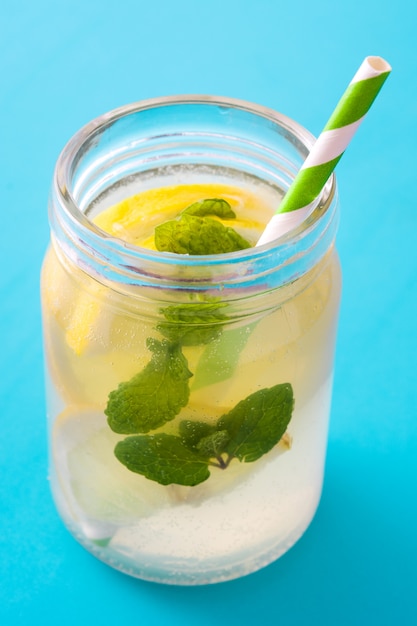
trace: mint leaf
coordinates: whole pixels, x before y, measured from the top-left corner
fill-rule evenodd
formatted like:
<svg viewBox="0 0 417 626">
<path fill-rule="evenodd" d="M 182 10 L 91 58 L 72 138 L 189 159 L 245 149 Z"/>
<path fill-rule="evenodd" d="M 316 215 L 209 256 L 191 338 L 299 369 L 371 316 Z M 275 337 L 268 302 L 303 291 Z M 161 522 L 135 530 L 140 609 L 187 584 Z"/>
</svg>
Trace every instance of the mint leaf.
<svg viewBox="0 0 417 626">
<path fill-rule="evenodd" d="M 207 217 L 203 218 L 196 216 L 184 214 L 177 220 L 168 221 L 156 227 L 155 232 L 155 243 L 157 250 L 182 254 L 199 255 L 227 253 L 249 248 L 250 244 L 233 229 L 225 226 L 220 222 Z"/>
<path fill-rule="evenodd" d="M 210 475 L 208 468 L 208 460 L 201 457 L 186 447 L 177 436 L 162 433 L 160 434 L 131 436 L 117 443 L 114 452 L 117 459 L 131 471 L 142 475 L 163 485 L 174 484 L 193 486 L 205 481 Z"/>
<path fill-rule="evenodd" d="M 111 536 L 100 539 L 91 539 L 92 543 L 100 547 L 107 547 L 112 539 L 113 537 Z"/>
<path fill-rule="evenodd" d="M 220 311 L 228 306 L 227 303 L 215 302 L 199 302 L 168 306 L 161 310 L 167 321 L 159 324 L 157 328 L 163 335 L 172 341 L 179 342 L 183 345 L 187 346 L 207 344 L 217 338 L 222 332 L 222 323 L 229 318 Z"/>
<path fill-rule="evenodd" d="M 215 457 L 217 458 L 226 451 L 228 442 L 230 441 L 230 435 L 227 430 L 218 430 L 213 433 L 201 438 L 196 447 L 199 453 L 206 457 L 210 458 Z"/>
<path fill-rule="evenodd" d="M 153 435 L 136 435 L 128 437 L 116 445 L 114 452 L 117 459 L 131 471 L 164 485 L 173 484 L 194 486 L 208 479 L 210 475 L 209 465 L 225 470 L 234 457 L 246 463 L 255 461 L 272 449 L 282 438 L 290 421 L 294 402 L 291 384 L 286 383 L 267 389 L 259 390 L 240 402 L 228 413 L 220 418 L 215 425 L 200 421 L 182 420 L 179 425 L 179 436 L 160 433 Z"/>
<path fill-rule="evenodd" d="M 244 327 L 225 330 L 219 337 L 218 341 L 208 343 L 198 362 L 193 378 L 191 387 L 191 391 L 197 390 L 205 386 L 217 383 L 226 380 L 232 376 L 237 368 L 240 356 L 257 322 L 255 322 Z"/>
<path fill-rule="evenodd" d="M 236 218 L 236 215 L 227 201 L 223 199 L 219 199 L 208 199 L 194 203 L 185 209 L 181 214 L 195 215 L 201 217 L 209 215 L 214 215 L 224 219 L 232 219 Z"/>
<path fill-rule="evenodd" d="M 182 420 L 179 425 L 179 434 L 182 442 L 189 448 L 194 448 L 202 438 L 212 434 L 216 430 L 216 426 L 209 424 L 205 422 L 189 420 Z"/>
<path fill-rule="evenodd" d="M 225 469 L 227 465 L 221 457 L 230 439 L 229 433 L 225 430 L 217 430 L 217 426 L 204 422 L 188 420 L 182 420 L 179 426 L 179 432 L 181 440 L 187 447 L 206 458 L 211 458 L 215 457 L 219 463 L 217 466 Z"/>
<path fill-rule="evenodd" d="M 238 403 L 231 411 L 219 419 L 217 425 L 217 430 L 227 430 L 230 436 L 230 440 L 225 451 L 231 457 L 237 457 L 240 461 L 249 462 L 254 462 L 274 447 L 284 434 L 290 421 L 294 403 L 292 387 L 288 382 L 273 387 L 259 390 Z"/>
<path fill-rule="evenodd" d="M 152 353 L 152 358 L 143 370 L 129 381 L 121 383 L 118 388 L 109 394 L 108 402 L 105 412 L 108 418 L 108 424 L 114 432 L 123 434 L 144 433 L 157 428 L 175 417 L 183 407 L 187 405 L 189 397 L 189 379 L 192 375 L 188 368 L 187 361 L 182 353 L 179 345 L 171 343 L 165 340 L 147 339 L 147 347 Z"/>
</svg>

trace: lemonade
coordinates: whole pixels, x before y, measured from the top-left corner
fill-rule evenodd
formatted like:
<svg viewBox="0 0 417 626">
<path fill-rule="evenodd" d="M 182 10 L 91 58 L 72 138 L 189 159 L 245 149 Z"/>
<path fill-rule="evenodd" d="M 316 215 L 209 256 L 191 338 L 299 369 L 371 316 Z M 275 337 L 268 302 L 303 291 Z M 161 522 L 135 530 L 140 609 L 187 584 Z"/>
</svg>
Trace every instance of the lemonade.
<svg viewBox="0 0 417 626">
<path fill-rule="evenodd" d="M 73 235 L 74 216 L 52 215 L 53 237 L 43 265 L 42 288 L 52 491 L 61 516 L 77 540 L 104 562 L 133 576 L 166 583 L 197 584 L 226 580 L 252 572 L 279 557 L 303 534 L 314 514 L 321 494 L 331 394 L 335 334 L 340 287 L 340 270 L 334 247 L 334 225 L 326 213 L 311 229 L 310 240 L 267 252 L 253 248 L 283 194 L 280 186 L 232 168 L 202 165 L 191 168 L 182 164 L 121 177 L 118 182 L 91 192 L 82 176 L 73 185 L 80 198 L 80 237 Z"/>
</svg>

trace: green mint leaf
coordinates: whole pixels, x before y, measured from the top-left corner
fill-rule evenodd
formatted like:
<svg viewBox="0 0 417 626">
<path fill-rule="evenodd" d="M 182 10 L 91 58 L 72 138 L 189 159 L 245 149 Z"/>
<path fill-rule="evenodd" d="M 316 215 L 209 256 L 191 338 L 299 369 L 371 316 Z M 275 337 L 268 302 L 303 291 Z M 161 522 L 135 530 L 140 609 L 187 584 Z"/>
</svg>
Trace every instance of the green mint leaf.
<svg viewBox="0 0 417 626">
<path fill-rule="evenodd" d="M 111 536 L 109 537 L 108 537 L 100 539 L 91 539 L 92 543 L 100 547 L 107 547 L 109 544 L 113 537 Z"/>
<path fill-rule="evenodd" d="M 225 219 L 232 219 L 236 218 L 236 215 L 227 201 L 223 199 L 219 199 L 208 199 L 194 203 L 185 209 L 182 214 L 195 215 L 201 217 L 212 215 Z"/>
<path fill-rule="evenodd" d="M 292 387 L 288 382 L 273 387 L 259 390 L 238 403 L 231 411 L 219 419 L 217 425 L 217 430 L 227 430 L 230 436 L 230 440 L 225 451 L 232 457 L 237 457 L 240 461 L 249 462 L 255 461 L 272 449 L 280 440 L 284 434 L 290 421 L 294 403 Z"/>
<path fill-rule="evenodd" d="M 155 246 L 160 251 L 171 252 L 179 254 L 204 255 L 227 253 L 249 248 L 250 244 L 232 228 L 225 226 L 221 223 L 208 217 L 203 218 L 184 214 L 179 219 L 166 222 L 156 227 L 155 232 Z"/>
<path fill-rule="evenodd" d="M 211 458 L 215 457 L 219 460 L 220 455 L 225 451 L 230 438 L 229 434 L 226 430 L 218 431 L 216 425 L 209 424 L 205 422 L 186 420 L 182 420 L 179 426 L 179 433 L 181 440 L 187 447 L 205 458 Z M 221 466 L 227 467 L 222 461 Z"/>
<path fill-rule="evenodd" d="M 205 422 L 189 420 L 182 420 L 179 425 L 179 435 L 183 444 L 190 448 L 195 448 L 202 438 L 210 435 L 216 431 L 216 426 L 214 426 Z"/>
<path fill-rule="evenodd" d="M 152 354 L 151 360 L 141 372 L 133 377 L 130 381 L 121 383 L 118 388 L 110 393 L 105 413 L 108 418 L 108 424 L 114 432 L 124 434 L 145 433 L 156 428 L 173 419 L 188 402 L 189 396 L 189 379 L 192 375 L 188 368 L 187 362 L 179 346 L 165 340 L 161 342 L 155 339 L 147 339 L 147 345 Z"/>
<path fill-rule="evenodd" d="M 142 475 L 163 485 L 176 484 L 190 486 L 196 485 L 208 479 L 210 475 L 208 468 L 208 461 L 186 447 L 178 436 L 161 433 L 154 435 L 145 435 L 131 436 L 117 443 L 114 453 L 117 459 L 131 471 Z"/>
<path fill-rule="evenodd" d="M 209 458 L 218 457 L 227 450 L 227 446 L 230 441 L 230 433 L 226 430 L 218 430 L 211 434 L 201 438 L 196 447 L 197 451 L 202 455 Z"/>
<path fill-rule="evenodd" d="M 244 327 L 226 330 L 219 336 L 218 341 L 208 343 L 198 362 L 192 381 L 191 390 L 194 391 L 206 386 L 220 382 L 229 379 L 236 371 L 241 354 L 257 322 L 255 322 Z"/>
<path fill-rule="evenodd" d="M 165 308 L 161 311 L 168 322 L 158 324 L 157 328 L 164 336 L 174 342 L 179 342 L 183 345 L 187 346 L 207 344 L 217 338 L 222 332 L 222 323 L 229 318 L 222 311 L 228 303 L 204 302 L 197 303 L 189 303 L 178 305 L 173 305 Z"/>
</svg>

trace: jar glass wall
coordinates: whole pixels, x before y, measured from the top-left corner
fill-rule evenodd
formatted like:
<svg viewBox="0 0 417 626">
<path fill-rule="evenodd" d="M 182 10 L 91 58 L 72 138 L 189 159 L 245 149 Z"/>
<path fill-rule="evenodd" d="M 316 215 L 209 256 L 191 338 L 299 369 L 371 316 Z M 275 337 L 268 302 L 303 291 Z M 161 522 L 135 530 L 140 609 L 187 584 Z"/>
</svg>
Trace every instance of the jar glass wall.
<svg viewBox="0 0 417 626">
<path fill-rule="evenodd" d="M 309 525 L 318 504 L 322 487 L 333 370 L 334 348 L 340 288 L 340 270 L 334 246 L 338 216 L 335 178 L 331 177 L 308 220 L 273 243 L 225 254 L 195 256 L 160 252 L 132 244 L 104 231 L 99 224 L 104 210 L 130 197 L 157 189 L 188 187 L 225 189 L 247 223 L 265 225 L 315 140 L 304 128 L 278 113 L 241 101 L 208 97 L 183 97 L 148 101 L 119 109 L 90 123 L 69 142 L 58 160 L 50 200 L 51 243 L 42 271 L 42 289 L 52 492 L 58 509 L 68 529 L 88 550 L 107 563 L 133 576 L 171 584 L 203 584 L 239 577 L 266 565 L 290 548 Z M 250 219 L 239 203 L 241 198 L 251 198 Z"/>
</svg>

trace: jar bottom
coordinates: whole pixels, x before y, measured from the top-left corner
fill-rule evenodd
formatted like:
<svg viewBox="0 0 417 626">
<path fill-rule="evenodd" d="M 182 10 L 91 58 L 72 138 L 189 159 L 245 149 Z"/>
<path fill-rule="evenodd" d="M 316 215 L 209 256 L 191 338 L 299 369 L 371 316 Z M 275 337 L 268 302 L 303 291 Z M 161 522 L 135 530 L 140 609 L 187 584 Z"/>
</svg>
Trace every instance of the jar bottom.
<svg viewBox="0 0 417 626">
<path fill-rule="evenodd" d="M 112 568 L 134 578 L 166 585 L 191 586 L 205 585 L 225 582 L 246 576 L 266 567 L 276 561 L 287 552 L 300 540 L 313 520 L 318 507 L 321 495 L 321 485 L 320 488 L 310 495 L 310 500 L 305 508 L 304 515 L 299 521 L 296 527 L 286 534 L 279 537 L 273 545 L 252 545 L 250 549 L 230 554 L 217 560 L 213 559 L 172 559 L 165 555 L 160 555 L 158 564 L 156 556 L 152 559 L 147 555 L 131 552 L 124 546 L 100 545 L 101 540 L 91 540 L 86 537 L 68 516 L 61 497 L 52 489 L 56 506 L 63 522 L 67 529 L 77 542 L 95 557 Z"/>
</svg>

